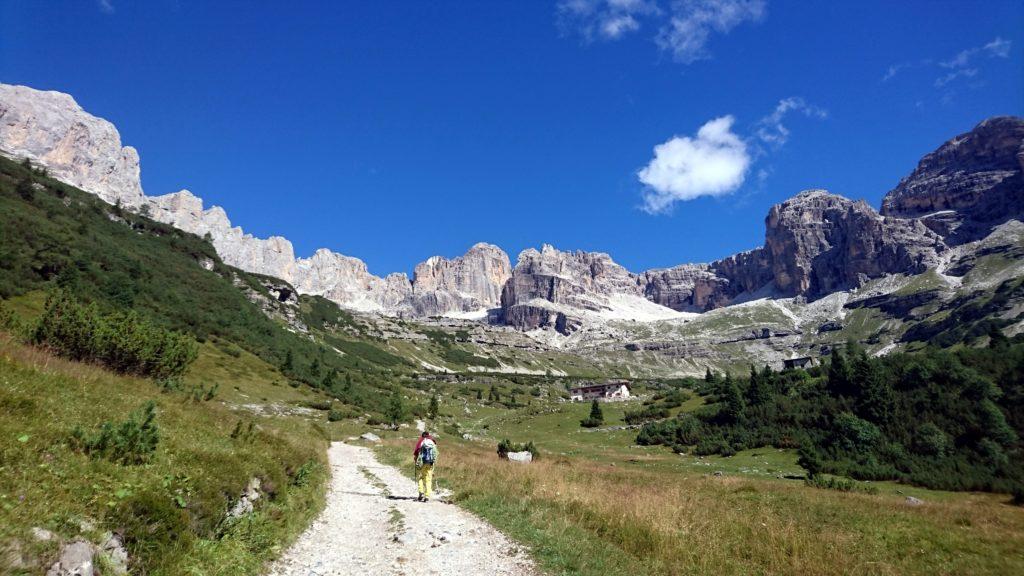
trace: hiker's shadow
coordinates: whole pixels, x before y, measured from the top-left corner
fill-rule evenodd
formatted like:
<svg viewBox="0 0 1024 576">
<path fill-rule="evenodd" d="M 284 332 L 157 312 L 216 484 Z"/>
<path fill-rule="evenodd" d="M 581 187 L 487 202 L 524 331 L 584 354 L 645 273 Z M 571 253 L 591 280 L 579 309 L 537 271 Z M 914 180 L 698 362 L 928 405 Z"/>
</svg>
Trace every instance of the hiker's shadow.
<svg viewBox="0 0 1024 576">
<path fill-rule="evenodd" d="M 390 500 L 413 501 L 419 500 L 417 497 L 407 496 L 403 496 L 387 495 L 386 499 Z"/>
</svg>

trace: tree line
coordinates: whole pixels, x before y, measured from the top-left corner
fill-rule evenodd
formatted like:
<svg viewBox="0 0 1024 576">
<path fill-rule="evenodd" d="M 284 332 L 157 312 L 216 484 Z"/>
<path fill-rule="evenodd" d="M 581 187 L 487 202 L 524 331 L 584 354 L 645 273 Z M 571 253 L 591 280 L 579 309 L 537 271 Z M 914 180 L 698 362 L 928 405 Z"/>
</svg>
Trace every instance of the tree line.
<svg viewBox="0 0 1024 576">
<path fill-rule="evenodd" d="M 699 393 L 707 397 L 709 404 L 693 413 L 644 425 L 636 441 L 644 445 L 662 444 L 697 454 L 731 455 L 740 450 L 765 446 L 799 449 L 800 463 L 811 475 L 829 473 L 865 480 L 897 480 L 937 489 L 976 490 L 1022 493 L 1024 474 L 1024 338 L 1007 339 L 1000 331 L 993 329 L 988 347 L 951 351 L 931 347 L 914 354 L 901 353 L 875 358 L 853 344 L 834 352 L 826 366 L 777 372 L 766 367 L 741 378 L 709 372 L 703 382 L 694 383 Z"/>
</svg>

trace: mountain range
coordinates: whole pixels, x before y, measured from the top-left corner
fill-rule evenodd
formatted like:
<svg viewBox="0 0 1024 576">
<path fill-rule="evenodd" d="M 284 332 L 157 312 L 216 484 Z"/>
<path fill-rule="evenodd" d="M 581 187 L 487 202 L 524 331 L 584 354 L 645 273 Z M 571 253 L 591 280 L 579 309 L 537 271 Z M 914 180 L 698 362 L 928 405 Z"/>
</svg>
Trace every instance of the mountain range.
<svg viewBox="0 0 1024 576">
<path fill-rule="evenodd" d="M 705 312 L 766 297 L 814 301 L 834 293 L 855 290 L 875 280 L 895 275 L 913 276 L 942 268 L 963 254 L 955 248 L 983 240 L 1002 225 L 1024 217 L 1024 118 L 994 117 L 941 145 L 885 196 L 880 213 L 864 201 L 855 201 L 821 190 L 807 190 L 771 208 L 765 220 L 765 245 L 706 264 L 689 264 L 634 273 L 617 264 L 607 253 L 562 251 L 548 245 L 520 253 L 513 267 L 507 254 L 495 245 L 478 242 L 459 258 L 435 256 L 417 265 L 412 278 L 397 272 L 382 278 L 369 273 L 364 261 L 323 248 L 307 258 L 296 258 L 291 242 L 282 237 L 256 238 L 233 225 L 222 207 L 205 207 L 203 200 L 187 190 L 151 197 L 141 190 L 139 153 L 122 143 L 116 126 L 83 110 L 70 95 L 0 83 L 0 153 L 47 167 L 50 175 L 116 204 L 210 240 L 224 262 L 246 271 L 285 280 L 300 293 L 324 297 L 347 309 L 390 317 L 483 320 L 527 331 L 542 330 L 568 336 L 585 326 L 615 321 L 643 322 L 688 319 Z"/>
</svg>

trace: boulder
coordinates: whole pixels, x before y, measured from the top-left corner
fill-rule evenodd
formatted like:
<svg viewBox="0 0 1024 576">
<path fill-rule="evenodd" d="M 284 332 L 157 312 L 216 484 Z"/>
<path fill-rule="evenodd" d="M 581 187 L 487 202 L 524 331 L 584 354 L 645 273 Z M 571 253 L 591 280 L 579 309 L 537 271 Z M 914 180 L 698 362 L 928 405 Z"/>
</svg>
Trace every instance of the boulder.
<svg viewBox="0 0 1024 576">
<path fill-rule="evenodd" d="M 531 463 L 533 459 L 532 453 L 528 451 L 524 451 L 520 452 L 511 452 L 507 453 L 507 459 L 512 462 L 523 463 Z"/>
<path fill-rule="evenodd" d="M 261 496 L 261 479 L 253 477 L 250 481 L 238 500 L 227 515 L 227 520 L 234 520 L 240 518 L 253 512 L 255 507 L 255 503 Z"/>
<path fill-rule="evenodd" d="M 360 438 L 363 440 L 376 443 L 381 441 L 381 438 L 375 434 L 368 432 L 361 435 Z"/>
<path fill-rule="evenodd" d="M 42 528 L 36 527 L 31 528 L 31 534 L 33 538 L 37 541 L 42 542 L 47 542 L 55 539 L 57 537 L 50 531 Z"/>
<path fill-rule="evenodd" d="M 107 561 L 107 568 L 115 575 L 123 575 L 128 573 L 128 567 L 129 557 L 122 538 L 119 534 L 108 533 L 99 548 L 101 554 L 103 554 Z"/>
<path fill-rule="evenodd" d="M 59 560 L 51 566 L 45 576 L 93 576 L 95 571 L 94 560 L 96 549 L 92 543 L 80 539 L 67 544 L 60 552 Z"/>
<path fill-rule="evenodd" d="M 924 504 L 924 501 L 918 498 L 911 496 L 907 496 L 905 500 L 905 504 L 912 506 L 920 506 Z"/>
</svg>

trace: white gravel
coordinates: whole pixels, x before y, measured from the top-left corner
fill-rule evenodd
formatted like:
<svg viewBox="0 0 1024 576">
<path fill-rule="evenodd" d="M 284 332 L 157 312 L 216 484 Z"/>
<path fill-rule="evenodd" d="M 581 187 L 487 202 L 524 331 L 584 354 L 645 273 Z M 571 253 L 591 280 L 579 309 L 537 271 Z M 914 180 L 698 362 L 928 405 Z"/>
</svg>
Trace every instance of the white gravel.
<svg viewBox="0 0 1024 576">
<path fill-rule="evenodd" d="M 329 449 L 332 478 L 325 511 L 270 570 L 270 576 L 400 576 L 473 576 L 535 576 L 539 573 L 525 551 L 484 521 L 456 506 L 435 500 L 428 503 L 416 502 L 416 484 L 392 467 L 380 464 L 369 449 L 335 441 Z"/>
</svg>

